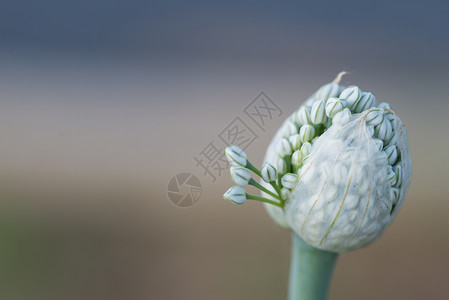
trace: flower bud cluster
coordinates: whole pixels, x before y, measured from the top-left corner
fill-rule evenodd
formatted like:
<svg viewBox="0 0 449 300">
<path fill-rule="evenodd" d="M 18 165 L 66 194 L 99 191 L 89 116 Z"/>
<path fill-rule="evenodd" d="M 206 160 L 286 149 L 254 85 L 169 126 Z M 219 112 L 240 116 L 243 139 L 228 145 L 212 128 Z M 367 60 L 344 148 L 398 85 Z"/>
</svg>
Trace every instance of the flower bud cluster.
<svg viewBox="0 0 449 300">
<path fill-rule="evenodd" d="M 376 98 L 372 93 L 363 91 L 357 86 L 344 87 L 334 82 L 323 86 L 285 121 L 273 139 L 267 150 L 265 161 L 276 167 L 281 194 L 285 202 L 284 209 L 265 204 L 270 216 L 281 226 L 292 229 L 311 245 L 323 249 L 340 252 L 348 251 L 367 244 L 376 238 L 390 222 L 400 208 L 409 184 L 411 174 L 406 132 L 401 122 L 386 102 L 376 103 Z M 361 223 L 357 229 L 343 226 L 349 222 Z M 341 211 L 336 204 L 338 199 L 345 199 Z M 340 138 L 336 139 L 325 133 L 331 131 Z M 363 130 L 363 140 L 354 134 Z M 351 173 L 353 178 L 352 185 L 348 185 L 348 179 Z M 316 199 L 334 199 L 335 203 L 328 202 Z M 382 208 L 372 206 L 377 202 Z M 349 187 L 347 193 L 345 198 L 345 187 Z M 366 195 L 371 195 L 371 200 L 367 200 Z M 348 133 L 342 136 L 341 131 Z"/>
<path fill-rule="evenodd" d="M 357 86 L 342 87 L 336 81 L 323 86 L 284 122 L 268 147 L 264 164 L 260 171 L 247 160 L 247 156 L 240 148 L 233 146 L 226 148 L 226 156 L 231 165 L 231 175 L 236 185 L 225 193 L 224 198 L 240 205 L 247 199 L 262 201 L 271 217 L 282 226 L 291 229 L 310 245 L 325 250 L 337 252 L 345 252 L 365 246 L 375 240 L 394 218 L 402 204 L 410 182 L 411 174 L 411 165 L 406 131 L 402 123 L 392 110 L 387 102 L 376 103 L 376 98 L 372 93 L 363 91 Z M 262 197 L 247 194 L 243 188 L 249 184 L 262 191 Z M 251 170 L 262 179 L 259 184 L 251 176 Z"/>
</svg>

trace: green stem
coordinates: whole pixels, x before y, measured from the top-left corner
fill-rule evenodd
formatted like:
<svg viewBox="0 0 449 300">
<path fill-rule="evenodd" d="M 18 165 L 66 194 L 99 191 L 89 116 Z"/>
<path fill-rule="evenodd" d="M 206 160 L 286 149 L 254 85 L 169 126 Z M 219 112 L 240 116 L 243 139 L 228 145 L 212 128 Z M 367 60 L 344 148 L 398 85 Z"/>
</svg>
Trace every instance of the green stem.
<svg viewBox="0 0 449 300">
<path fill-rule="evenodd" d="M 336 253 L 320 250 L 309 245 L 305 242 L 296 234 L 292 232 L 292 248 L 289 285 L 288 296 L 288 300 L 325 300 L 332 273 L 338 254 Z"/>
<path fill-rule="evenodd" d="M 279 203 L 275 201 L 264 198 L 263 197 L 249 194 L 246 194 L 246 198 L 248 199 L 255 200 L 271 204 L 277 206 L 281 208 L 283 208 L 283 206 Z"/>
<path fill-rule="evenodd" d="M 262 177 L 260 171 L 253 165 L 248 161 L 250 160 L 247 160 L 247 163 L 245 167 L 252 171 L 260 177 Z"/>
<path fill-rule="evenodd" d="M 253 179 L 251 178 L 249 181 L 249 185 L 253 185 L 254 186 L 260 190 L 268 194 L 276 199 L 281 200 L 280 196 L 279 196 L 275 194 L 258 183 Z"/>
<path fill-rule="evenodd" d="M 279 198 L 283 201 L 281 195 L 281 190 L 279 186 L 277 185 L 276 181 L 271 181 L 270 183 L 273 188 L 275 189 L 278 194 Z"/>
</svg>

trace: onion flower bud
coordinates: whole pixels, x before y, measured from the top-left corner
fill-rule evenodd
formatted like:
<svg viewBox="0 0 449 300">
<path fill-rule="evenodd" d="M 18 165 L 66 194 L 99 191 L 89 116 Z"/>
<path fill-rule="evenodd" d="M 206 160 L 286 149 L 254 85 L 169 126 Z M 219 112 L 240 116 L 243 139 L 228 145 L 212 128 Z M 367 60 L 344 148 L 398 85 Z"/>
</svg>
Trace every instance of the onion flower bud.
<svg viewBox="0 0 449 300">
<path fill-rule="evenodd" d="M 263 180 L 267 183 L 269 183 L 277 180 L 277 171 L 275 167 L 271 164 L 266 162 L 263 166 L 260 172 L 261 172 L 261 176 Z"/>
<path fill-rule="evenodd" d="M 228 147 L 225 150 L 225 155 L 229 163 L 233 166 L 238 166 L 245 167 L 247 163 L 247 156 L 245 152 L 240 148 L 237 146 L 233 145 Z"/>
<path fill-rule="evenodd" d="M 339 96 L 340 99 L 343 99 L 347 101 L 347 106 L 351 111 L 355 111 L 355 109 L 361 97 L 362 92 L 358 87 L 354 86 L 347 88 L 343 90 Z"/>
<path fill-rule="evenodd" d="M 245 189 L 239 186 L 234 186 L 227 190 L 223 196 L 224 199 L 229 201 L 235 204 L 241 205 L 241 204 L 245 203 L 247 199 Z"/>
<path fill-rule="evenodd" d="M 335 114 L 343 110 L 346 106 L 346 101 L 344 100 L 339 99 L 335 97 L 331 97 L 333 98 L 329 98 L 326 104 L 326 115 L 330 118 L 334 118 Z"/>
<path fill-rule="evenodd" d="M 280 225 L 293 231 L 307 243 L 316 248 L 333 252 L 347 252 L 367 245 L 376 240 L 393 220 L 401 207 L 409 186 L 411 177 L 411 164 L 408 146 L 408 138 L 404 125 L 386 102 L 376 103 L 376 97 L 368 92 L 363 92 L 357 86 L 345 87 L 338 84 L 338 88 L 331 88 L 325 85 L 285 121 L 274 137 L 267 150 L 264 160 L 276 166 L 282 187 L 280 193 L 284 201 L 283 208 L 264 203 L 265 207 L 272 218 Z M 285 135 L 290 122 L 295 122 L 299 132 L 289 137 Z M 288 141 L 292 151 L 284 151 L 282 159 L 278 156 L 279 145 Z M 271 198 L 268 194 L 261 192 L 264 197 Z M 260 183 L 268 188 L 269 184 L 265 182 Z M 292 142 L 299 138 L 299 142 Z"/>
<path fill-rule="evenodd" d="M 300 149 L 300 148 L 302 144 L 299 134 L 297 134 L 290 136 L 288 139 L 291 145 L 292 149 L 292 151 L 296 151 L 296 150 Z"/>
<path fill-rule="evenodd" d="M 285 138 L 281 140 L 277 147 L 277 152 L 280 157 L 284 157 L 292 154 L 292 148 L 289 141 Z"/>
<path fill-rule="evenodd" d="M 303 106 L 296 112 L 295 117 L 295 118 L 298 124 L 302 125 L 307 124 L 312 124 L 310 117 L 311 109 L 312 108 L 307 106 Z"/>
<path fill-rule="evenodd" d="M 239 186 L 243 187 L 247 186 L 251 178 L 251 172 L 247 169 L 243 167 L 241 167 L 231 166 L 230 170 L 231 176 L 234 182 Z"/>
<path fill-rule="evenodd" d="M 282 177 L 281 182 L 283 187 L 288 189 L 292 189 L 295 185 L 297 181 L 298 177 L 296 174 L 291 173 L 287 173 Z"/>
<path fill-rule="evenodd" d="M 300 132 L 299 133 L 300 139 L 303 143 L 311 141 L 314 138 L 315 134 L 315 130 L 313 126 L 311 125 L 305 124 L 300 128 Z"/>
<path fill-rule="evenodd" d="M 311 112 L 311 120 L 313 124 L 323 124 L 327 122 L 327 118 L 325 109 L 326 103 L 325 101 L 321 100 L 319 101 L 317 101 L 313 104 Z"/>
</svg>

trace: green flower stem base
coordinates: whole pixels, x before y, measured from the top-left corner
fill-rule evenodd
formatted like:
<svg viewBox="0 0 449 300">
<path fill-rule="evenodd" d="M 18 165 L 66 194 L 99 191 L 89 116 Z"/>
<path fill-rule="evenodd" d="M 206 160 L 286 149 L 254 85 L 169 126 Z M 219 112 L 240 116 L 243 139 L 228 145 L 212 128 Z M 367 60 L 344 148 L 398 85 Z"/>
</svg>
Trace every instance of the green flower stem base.
<svg viewBox="0 0 449 300">
<path fill-rule="evenodd" d="M 292 248 L 290 274 L 288 296 L 288 300 L 322 300 L 326 299 L 327 292 L 333 270 L 338 254 L 336 253 L 320 250 L 309 245 L 305 242 L 296 234 L 292 232 Z"/>
</svg>

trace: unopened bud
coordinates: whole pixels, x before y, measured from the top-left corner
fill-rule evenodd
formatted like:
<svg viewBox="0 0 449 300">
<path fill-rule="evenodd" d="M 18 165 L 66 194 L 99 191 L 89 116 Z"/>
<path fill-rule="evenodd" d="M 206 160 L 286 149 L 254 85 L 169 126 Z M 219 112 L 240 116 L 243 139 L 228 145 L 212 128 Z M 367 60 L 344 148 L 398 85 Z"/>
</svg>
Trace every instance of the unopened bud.
<svg viewBox="0 0 449 300">
<path fill-rule="evenodd" d="M 284 158 L 278 158 L 276 163 L 276 167 L 278 172 L 278 174 L 283 174 L 287 172 L 287 164 Z"/>
<path fill-rule="evenodd" d="M 289 122 L 286 127 L 284 132 L 283 137 L 287 138 L 293 135 L 298 134 L 298 128 L 296 124 L 292 122 Z"/>
<path fill-rule="evenodd" d="M 366 110 L 375 105 L 376 99 L 376 98 L 372 93 L 368 92 L 363 92 L 360 99 L 357 104 L 354 110 L 356 111 L 354 112 L 360 113 Z"/>
<path fill-rule="evenodd" d="M 275 167 L 271 164 L 267 162 L 265 162 L 260 172 L 261 172 L 261 176 L 263 180 L 267 183 L 269 183 L 277 180 L 277 171 Z"/>
<path fill-rule="evenodd" d="M 326 123 L 327 119 L 326 113 L 325 110 L 325 102 L 324 100 L 321 100 L 317 101 L 313 104 L 310 117 L 313 124 L 322 124 Z"/>
<path fill-rule="evenodd" d="M 336 124 L 343 125 L 349 122 L 352 114 L 348 108 L 344 108 L 344 109 L 340 111 L 335 114 L 333 120 L 332 118 L 332 122 Z"/>
<path fill-rule="evenodd" d="M 392 187 L 390 191 L 390 197 L 393 204 L 394 205 L 398 204 L 397 203 L 400 198 L 400 190 L 401 189 L 397 188 Z"/>
<path fill-rule="evenodd" d="M 288 139 L 291 145 L 293 151 L 300 149 L 301 145 L 302 145 L 301 140 L 299 134 L 295 134 L 295 135 L 289 137 Z"/>
<path fill-rule="evenodd" d="M 237 185 L 242 187 L 247 186 L 249 181 L 251 178 L 251 172 L 247 169 L 243 167 L 239 166 L 232 166 L 230 169 L 231 176 L 233 180 Z"/>
<path fill-rule="evenodd" d="M 223 196 L 224 199 L 239 205 L 243 204 L 246 200 L 246 194 L 245 189 L 239 186 L 234 186 L 227 190 Z"/>
<path fill-rule="evenodd" d="M 384 110 L 380 108 L 374 108 L 367 113 L 365 120 L 368 125 L 376 126 L 380 124 L 384 118 Z"/>
<path fill-rule="evenodd" d="M 291 191 L 290 190 L 286 188 L 282 188 L 281 191 L 281 199 L 285 201 L 286 200 L 287 200 L 291 193 Z"/>
<path fill-rule="evenodd" d="M 233 145 L 228 147 L 227 147 L 225 151 L 225 155 L 229 163 L 233 166 L 240 166 L 245 167 L 247 163 L 247 156 L 245 152 L 240 148 L 237 146 Z"/>
<path fill-rule="evenodd" d="M 396 187 L 400 187 L 402 183 L 403 179 L 403 171 L 401 165 L 398 164 L 398 165 L 393 166 L 393 170 L 396 175 L 397 179 L 394 185 L 392 186 Z"/>
<path fill-rule="evenodd" d="M 378 138 L 384 141 L 388 141 L 392 136 L 392 127 L 390 121 L 386 119 L 384 119 L 380 124 L 375 127 L 375 133 L 377 137 Z"/>
<path fill-rule="evenodd" d="M 393 165 L 396 161 L 398 156 L 397 150 L 395 145 L 391 145 L 386 147 L 382 150 L 384 151 L 387 158 L 388 162 L 389 165 Z"/>
<path fill-rule="evenodd" d="M 334 97 L 330 98 L 329 98 L 326 104 L 326 115 L 331 118 L 334 118 L 335 114 L 336 114 L 341 111 L 346 107 L 346 100 L 342 100 L 338 98 Z"/>
<path fill-rule="evenodd" d="M 284 175 L 281 180 L 281 183 L 284 188 L 291 189 L 294 187 L 297 181 L 298 177 L 298 175 L 292 173 L 288 173 Z"/>
<path fill-rule="evenodd" d="M 308 142 L 304 143 L 301 147 L 300 151 L 301 151 L 302 160 L 303 160 L 310 154 L 312 149 L 312 145 L 309 143 Z"/>
<path fill-rule="evenodd" d="M 302 158 L 303 158 L 300 150 L 296 150 L 292 155 L 291 159 L 291 163 L 297 170 L 302 164 Z"/>
<path fill-rule="evenodd" d="M 339 97 L 341 99 L 345 99 L 347 102 L 347 107 L 352 111 L 354 111 L 357 104 L 361 97 L 361 93 L 360 89 L 356 86 L 352 86 L 347 88 L 342 91 Z"/>
<path fill-rule="evenodd" d="M 384 102 L 380 102 L 377 106 L 377 107 L 385 109 L 391 109 L 390 105 L 388 104 L 390 103 Z"/>
<path fill-rule="evenodd" d="M 296 116 L 296 120 L 299 124 L 303 125 L 308 124 L 312 124 L 310 117 L 311 107 L 307 106 L 303 106 L 297 111 Z"/>
<path fill-rule="evenodd" d="M 317 100 L 321 100 L 325 101 L 331 97 L 337 96 L 338 95 L 340 91 L 340 87 L 338 84 L 334 83 L 328 83 L 319 88 L 319 89 L 316 93 L 315 97 Z"/>
<path fill-rule="evenodd" d="M 313 126 L 311 125 L 306 124 L 302 126 L 301 126 L 299 134 L 300 138 L 303 143 L 306 142 L 310 141 L 314 138 L 315 134 L 315 130 Z"/>
<path fill-rule="evenodd" d="M 284 157 L 292 154 L 292 148 L 288 140 L 284 138 L 278 143 L 276 150 L 278 154 L 280 157 Z"/>
</svg>

